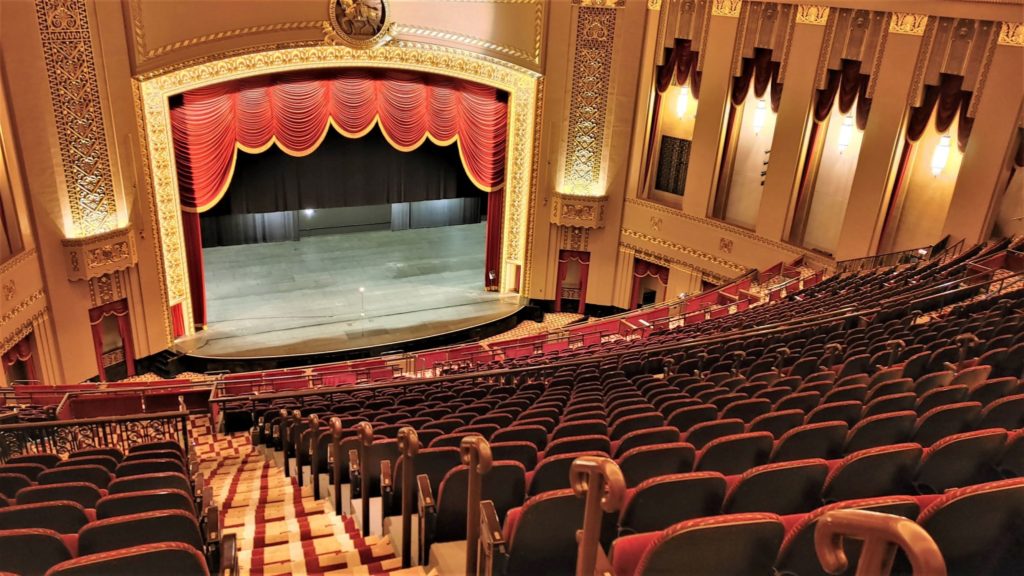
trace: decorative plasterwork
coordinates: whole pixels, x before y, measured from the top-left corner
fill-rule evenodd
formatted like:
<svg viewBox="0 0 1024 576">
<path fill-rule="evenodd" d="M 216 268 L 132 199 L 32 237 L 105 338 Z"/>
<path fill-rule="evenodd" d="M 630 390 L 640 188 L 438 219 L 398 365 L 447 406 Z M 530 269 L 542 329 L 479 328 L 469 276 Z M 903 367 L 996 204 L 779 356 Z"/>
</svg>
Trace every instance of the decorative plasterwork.
<svg viewBox="0 0 1024 576">
<path fill-rule="evenodd" d="M 573 60 L 564 174 L 562 188 L 566 193 L 584 195 L 603 195 L 600 185 L 608 109 L 616 19 L 616 11 L 589 6 L 583 6 L 578 9 L 575 36 L 575 51 Z"/>
<path fill-rule="evenodd" d="M 630 259 L 636 257 L 669 268 L 681 269 L 693 272 L 698 272 L 703 277 L 718 284 L 724 283 L 728 277 L 718 272 L 683 261 L 677 258 L 667 256 L 663 254 L 646 249 L 630 242 L 622 241 L 619 245 L 620 251 L 624 252 Z"/>
<path fill-rule="evenodd" d="M 44 295 L 42 290 L 38 290 L 23 300 L 15 307 L 4 314 L 0 320 L 0 335 L 2 339 L 0 343 L 0 354 L 7 351 L 27 335 L 32 328 L 34 321 L 46 311 Z M 18 322 L 17 318 L 27 313 L 30 316 Z"/>
<path fill-rule="evenodd" d="M 641 232 L 623 228 L 622 233 L 623 235 L 647 242 L 657 246 L 665 248 L 672 252 L 684 254 L 691 256 L 707 263 L 738 272 L 743 272 L 745 268 L 733 262 L 703 251 L 679 244 Z"/>
<path fill-rule="evenodd" d="M 712 9 L 712 16 L 739 17 L 742 3 L 741 0 L 713 0 Z"/>
<path fill-rule="evenodd" d="M 34 258 L 36 254 L 36 250 L 33 248 L 21 252 L 13 257 L 1 263 L 0 264 L 0 277 L 12 271 L 27 260 Z"/>
<path fill-rule="evenodd" d="M 604 227 L 605 209 L 607 202 L 607 196 L 586 196 L 563 194 L 556 192 L 552 194 L 551 204 L 552 208 L 551 219 L 552 223 L 563 226 L 595 229 Z"/>
<path fill-rule="evenodd" d="M 229 56 L 167 71 L 158 71 L 135 80 L 138 123 L 143 132 L 139 138 L 145 142 L 147 159 L 144 168 L 152 194 L 151 213 L 160 241 L 157 256 L 165 285 L 168 307 L 181 302 L 187 318 L 191 313 L 169 111 L 169 97 L 195 88 L 246 77 L 300 70 L 347 67 L 403 69 L 451 76 L 491 86 L 509 92 L 509 126 L 506 152 L 505 215 L 502 262 L 524 265 L 529 248 L 529 230 L 533 212 L 532 191 L 535 187 L 535 144 L 542 78 L 534 72 L 488 56 L 447 47 L 398 40 L 376 48 L 358 50 L 343 46 L 322 45 L 275 49 L 257 53 Z M 514 285 L 514 275 L 502 274 L 500 290 L 509 291 Z M 171 333 L 169 316 L 165 315 L 166 332 Z M 528 290 L 528 275 L 522 286 L 523 293 Z"/>
<path fill-rule="evenodd" d="M 919 36 L 923 37 L 928 20 L 928 15 L 909 13 L 893 12 L 890 22 L 889 29 L 889 33 L 905 34 Z"/>
<path fill-rule="evenodd" d="M 564 227 L 559 229 L 561 241 L 559 245 L 561 249 L 581 251 L 589 251 L 589 236 L 590 230 L 585 228 L 571 227 Z"/>
<path fill-rule="evenodd" d="M 1024 23 L 1016 22 L 1002 22 L 998 40 L 998 44 L 1003 45 L 1019 47 L 1024 47 Z"/>
<path fill-rule="evenodd" d="M 649 10 L 657 11 L 661 9 L 662 4 L 662 0 L 648 0 L 647 6 Z"/>
<path fill-rule="evenodd" d="M 138 256 L 134 236 L 130 227 L 115 230 L 95 236 L 62 240 L 68 272 L 68 278 L 73 281 L 93 279 L 112 272 L 124 270 L 137 264 Z"/>
<path fill-rule="evenodd" d="M 625 0 L 572 0 L 573 4 L 585 7 L 604 8 L 621 8 L 625 6 Z"/>
<path fill-rule="evenodd" d="M 84 236 L 104 232 L 117 226 L 117 211 L 96 68 L 85 0 L 36 0 L 35 6 L 58 137 L 70 218 L 69 229 L 64 230 L 65 236 Z"/>
<path fill-rule="evenodd" d="M 494 43 L 477 37 L 464 35 L 453 32 L 420 26 L 412 26 L 396 24 L 394 28 L 395 35 L 404 35 L 421 37 L 426 40 L 438 40 L 481 48 L 504 55 L 525 60 L 538 66 L 540 55 L 540 41 L 542 30 L 541 26 L 536 28 L 537 40 L 531 54 L 512 46 Z M 542 14 L 542 8 L 538 5 L 538 14 Z"/>
<path fill-rule="evenodd" d="M 828 19 L 829 11 L 829 7 L 821 5 L 804 5 L 802 4 L 797 6 L 796 19 L 797 24 L 825 25 Z"/>
<path fill-rule="evenodd" d="M 92 307 L 100 306 L 108 303 L 127 298 L 127 283 L 122 272 L 113 272 L 89 280 L 89 290 L 91 303 Z"/>
</svg>

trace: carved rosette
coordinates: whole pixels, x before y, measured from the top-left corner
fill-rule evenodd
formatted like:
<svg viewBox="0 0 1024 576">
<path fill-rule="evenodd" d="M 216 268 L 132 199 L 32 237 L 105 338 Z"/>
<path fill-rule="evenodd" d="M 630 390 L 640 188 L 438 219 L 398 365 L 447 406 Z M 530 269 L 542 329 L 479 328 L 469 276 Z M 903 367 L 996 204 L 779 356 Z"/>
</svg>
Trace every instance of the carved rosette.
<svg viewBox="0 0 1024 576">
<path fill-rule="evenodd" d="M 138 262 L 138 256 L 134 236 L 130 227 L 126 227 L 90 237 L 67 239 L 62 240 L 69 280 L 89 280 L 130 268 Z"/>
<path fill-rule="evenodd" d="M 603 228 L 607 201 L 607 196 L 588 196 L 564 194 L 556 192 L 552 198 L 552 213 L 551 217 L 552 223 L 562 226 L 592 229 Z"/>
</svg>

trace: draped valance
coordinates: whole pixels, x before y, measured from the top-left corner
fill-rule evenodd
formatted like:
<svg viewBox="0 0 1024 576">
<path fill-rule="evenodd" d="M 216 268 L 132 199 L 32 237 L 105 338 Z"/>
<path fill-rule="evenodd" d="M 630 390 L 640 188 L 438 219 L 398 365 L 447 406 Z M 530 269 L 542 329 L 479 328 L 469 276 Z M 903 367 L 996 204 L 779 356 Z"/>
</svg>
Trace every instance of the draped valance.
<svg viewBox="0 0 1024 576">
<path fill-rule="evenodd" d="M 949 129 L 954 118 L 959 114 L 957 134 L 958 146 L 961 152 L 965 150 L 973 124 L 973 119 L 967 115 L 973 93 L 962 88 L 964 78 L 958 75 L 948 74 L 940 74 L 939 85 L 925 84 L 921 105 L 911 109 L 907 127 L 907 139 L 915 143 L 922 135 L 928 125 L 934 110 L 935 116 L 935 126 L 938 132 L 943 133 Z"/>
<path fill-rule="evenodd" d="M 858 129 L 865 129 L 871 106 L 871 99 L 866 96 L 866 91 L 871 75 L 860 73 L 861 62 L 854 60 L 842 59 L 840 70 L 828 70 L 827 84 L 825 88 L 817 90 L 814 111 L 814 119 L 818 122 L 824 122 L 831 112 L 835 101 L 838 95 L 839 111 L 846 116 L 856 106 L 855 116 Z"/>
<path fill-rule="evenodd" d="M 179 186 L 184 210 L 203 212 L 214 206 L 227 190 L 234 168 L 237 149 L 257 153 L 275 145 L 292 156 L 308 155 L 321 144 L 330 126 L 346 137 L 358 138 L 378 125 L 390 144 L 401 151 L 417 149 L 427 138 L 439 145 L 457 144 L 464 168 L 474 185 L 487 192 L 503 186 L 507 124 L 507 101 L 504 92 L 475 83 L 447 77 L 396 70 L 343 70 L 324 75 L 292 74 L 239 80 L 189 91 L 172 104 L 171 116 Z"/>
</svg>

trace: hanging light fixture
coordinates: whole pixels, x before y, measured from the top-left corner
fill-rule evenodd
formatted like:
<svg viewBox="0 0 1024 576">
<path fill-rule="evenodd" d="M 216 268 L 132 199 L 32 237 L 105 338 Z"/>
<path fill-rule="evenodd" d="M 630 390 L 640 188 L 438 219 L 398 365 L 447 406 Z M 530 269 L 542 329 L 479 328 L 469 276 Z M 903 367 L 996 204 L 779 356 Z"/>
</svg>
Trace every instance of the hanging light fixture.
<svg viewBox="0 0 1024 576">
<path fill-rule="evenodd" d="M 948 134 L 943 134 L 940 139 L 939 143 L 936 147 L 931 160 L 931 169 L 933 176 L 938 176 L 945 168 L 949 158 L 951 143 L 950 138 Z"/>
<path fill-rule="evenodd" d="M 844 118 L 841 126 L 838 138 L 838 151 L 841 156 L 848 148 L 852 139 L 854 127 L 854 120 L 852 114 L 847 114 Z"/>
<path fill-rule="evenodd" d="M 684 83 L 680 88 L 679 94 L 676 103 L 676 113 L 678 118 L 683 118 L 688 107 L 690 94 L 688 85 Z"/>
<path fill-rule="evenodd" d="M 753 120 L 753 129 L 755 134 L 759 134 L 765 123 L 767 114 L 767 107 L 764 97 L 758 100 Z"/>
</svg>

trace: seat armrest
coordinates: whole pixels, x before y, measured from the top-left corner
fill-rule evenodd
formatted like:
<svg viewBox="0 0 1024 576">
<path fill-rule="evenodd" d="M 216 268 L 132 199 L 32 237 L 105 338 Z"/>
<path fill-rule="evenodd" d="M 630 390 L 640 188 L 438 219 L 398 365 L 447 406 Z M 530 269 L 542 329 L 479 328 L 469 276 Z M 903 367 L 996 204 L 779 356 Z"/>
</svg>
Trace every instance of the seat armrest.
<svg viewBox="0 0 1024 576">
<path fill-rule="evenodd" d="M 354 499 L 361 497 L 361 473 L 360 475 L 361 466 L 359 458 L 359 452 L 356 448 L 349 451 L 349 469 L 351 497 Z"/>
<path fill-rule="evenodd" d="M 216 505 L 212 505 L 205 509 L 205 517 L 206 535 L 207 544 L 213 546 L 222 540 L 219 528 L 219 509 Z"/>
<path fill-rule="evenodd" d="M 481 565 L 477 572 L 485 576 L 499 575 L 504 574 L 508 559 L 508 547 L 503 534 L 502 529 L 493 501 L 489 500 L 480 501 L 480 539 L 481 555 L 479 559 Z"/>
<path fill-rule="evenodd" d="M 380 480 L 382 493 L 393 493 L 393 481 L 392 468 L 390 460 L 385 459 L 380 461 Z"/>
<path fill-rule="evenodd" d="M 419 533 L 419 543 L 420 565 L 426 565 L 429 557 L 429 548 L 433 541 L 434 525 L 437 513 L 436 504 L 430 485 L 429 478 L 426 474 L 421 474 L 417 476 L 418 492 L 418 507 L 420 528 Z"/>
<path fill-rule="evenodd" d="M 237 553 L 237 543 L 235 534 L 230 534 L 223 537 L 220 547 L 218 572 L 219 576 L 238 576 L 239 572 Z"/>
</svg>

